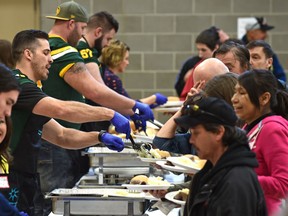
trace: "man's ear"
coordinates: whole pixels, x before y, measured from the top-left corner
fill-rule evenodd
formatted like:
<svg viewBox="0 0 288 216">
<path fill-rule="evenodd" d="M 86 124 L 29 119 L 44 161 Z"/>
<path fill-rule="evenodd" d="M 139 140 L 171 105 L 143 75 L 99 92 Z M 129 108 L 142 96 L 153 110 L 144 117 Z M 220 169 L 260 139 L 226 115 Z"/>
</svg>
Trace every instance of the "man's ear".
<svg viewBox="0 0 288 216">
<path fill-rule="evenodd" d="M 102 29 L 103 31 L 102 27 L 97 27 L 94 32 L 96 38 L 100 38 L 102 36 L 103 32 Z"/>
<path fill-rule="evenodd" d="M 273 58 L 268 58 L 267 61 L 267 65 L 269 69 L 272 65 L 273 63 Z"/>
<path fill-rule="evenodd" d="M 224 135 L 225 131 L 225 127 L 222 125 L 221 124 L 218 128 L 218 131 L 214 134 L 216 134 L 216 139 L 217 141 L 221 141 Z"/>
<path fill-rule="evenodd" d="M 29 60 L 33 59 L 32 58 L 32 53 L 29 49 L 25 49 L 23 53 L 26 59 L 27 58 Z"/>
<path fill-rule="evenodd" d="M 67 28 L 70 29 L 74 29 L 75 22 L 76 21 L 72 19 L 68 21 L 67 24 Z"/>
</svg>

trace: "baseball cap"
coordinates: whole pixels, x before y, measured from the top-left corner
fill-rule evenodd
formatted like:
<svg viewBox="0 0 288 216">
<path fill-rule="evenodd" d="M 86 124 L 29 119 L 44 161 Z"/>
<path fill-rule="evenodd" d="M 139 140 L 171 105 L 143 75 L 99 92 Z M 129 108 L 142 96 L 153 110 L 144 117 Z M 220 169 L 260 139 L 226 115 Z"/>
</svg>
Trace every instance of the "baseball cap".
<svg viewBox="0 0 288 216">
<path fill-rule="evenodd" d="M 274 28 L 274 26 L 272 26 L 268 25 L 266 19 L 263 17 L 254 17 L 254 21 L 250 23 L 248 23 L 245 27 L 246 31 L 260 29 L 264 31 L 266 31 L 270 30 Z"/>
<path fill-rule="evenodd" d="M 72 19 L 76 21 L 77 22 L 88 22 L 88 14 L 85 8 L 79 4 L 73 1 L 68 1 L 70 2 L 65 2 L 59 5 L 56 10 L 56 14 L 53 16 L 45 16 L 48 18 L 53 19 L 66 20 L 70 20 Z"/>
<path fill-rule="evenodd" d="M 183 114 L 182 116 L 175 119 L 175 122 L 180 126 L 186 129 L 197 126 L 197 125 L 205 123 L 213 123 L 223 125 L 231 126 L 235 126 L 237 121 L 237 117 L 232 107 L 227 102 L 222 99 L 213 97 L 203 97 L 197 104 L 187 105 L 182 108 Z"/>
</svg>

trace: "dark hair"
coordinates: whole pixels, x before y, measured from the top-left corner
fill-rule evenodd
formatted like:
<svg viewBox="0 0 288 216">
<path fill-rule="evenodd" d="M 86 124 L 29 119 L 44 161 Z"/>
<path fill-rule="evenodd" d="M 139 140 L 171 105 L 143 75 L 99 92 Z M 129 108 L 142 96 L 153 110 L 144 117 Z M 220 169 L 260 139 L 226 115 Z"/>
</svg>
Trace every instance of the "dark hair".
<svg viewBox="0 0 288 216">
<path fill-rule="evenodd" d="M 221 126 L 225 127 L 225 132 L 222 138 L 222 143 L 223 141 L 224 146 L 228 146 L 236 142 L 241 142 L 241 143 L 245 142 L 248 143 L 246 133 L 239 128 L 239 127 L 213 123 L 203 123 L 201 124 L 205 129 L 206 130 L 210 132 L 215 133 L 219 132 L 220 125 Z M 186 109 L 187 105 L 197 105 L 204 97 L 208 97 L 206 95 L 202 93 L 198 93 L 190 97 L 185 101 L 181 110 L 181 115 L 189 115 L 189 110 Z"/>
<path fill-rule="evenodd" d="M 245 46 L 245 45 L 240 44 L 231 40 L 227 40 L 229 41 L 225 41 L 213 54 L 213 57 L 216 57 L 218 54 L 223 55 L 231 51 L 237 60 L 239 60 L 241 67 L 249 69 L 250 67 L 250 55 L 249 51 Z"/>
<path fill-rule="evenodd" d="M 12 131 L 12 121 L 10 117 L 6 116 L 5 115 L 6 127 L 7 127 L 6 134 L 3 140 L 0 144 L 0 165 L 5 171 L 4 166 L 4 164 L 2 158 L 2 156 L 6 159 L 8 163 L 12 163 L 11 162 L 13 158 L 10 153 L 10 151 L 9 147 Z"/>
<path fill-rule="evenodd" d="M 250 42 L 246 45 L 247 49 L 252 49 L 256 47 L 262 47 L 266 58 L 272 58 L 273 54 L 273 51 L 270 45 L 266 42 L 262 40 L 254 40 Z"/>
<path fill-rule="evenodd" d="M 241 39 L 234 38 L 230 38 L 225 41 L 225 42 L 229 43 L 232 42 L 237 43 L 242 45 L 246 45 L 245 44 Z"/>
<path fill-rule="evenodd" d="M 260 106 L 259 102 L 259 98 L 264 92 L 269 92 L 271 96 L 270 101 L 270 107 L 272 111 L 276 114 L 288 119 L 288 93 L 278 88 L 277 80 L 273 74 L 273 73 L 267 70 L 257 69 L 252 69 L 247 71 L 239 76 L 238 81 L 241 86 L 245 88 L 250 99 L 252 104 L 259 108 Z"/>
<path fill-rule="evenodd" d="M 15 62 L 12 55 L 12 45 L 10 41 L 1 39 L 3 40 L 0 40 L 0 62 L 4 64 L 8 67 L 12 69 L 15 67 Z"/>
<path fill-rule="evenodd" d="M 49 38 L 48 34 L 46 32 L 39 30 L 35 30 L 31 29 L 29 30 L 24 30 L 17 33 L 13 40 L 12 45 L 12 50 L 13 58 L 14 58 L 16 62 L 20 60 L 25 49 L 28 49 L 32 51 L 33 52 L 35 48 L 39 45 L 39 43 L 37 39 L 44 39 L 48 40 Z"/>
<path fill-rule="evenodd" d="M 119 28 L 119 24 L 117 20 L 109 13 L 105 11 L 101 11 L 92 15 L 89 19 L 87 24 L 87 28 L 92 29 L 99 27 L 103 28 L 103 32 L 107 32 L 113 29 L 117 32 Z"/>
<path fill-rule="evenodd" d="M 206 45 L 209 49 L 213 51 L 216 47 L 216 45 L 220 45 L 220 38 L 218 33 L 218 29 L 215 27 L 213 26 L 208 29 L 206 29 L 200 33 L 197 37 L 195 41 L 195 43 L 201 43 Z"/>
<path fill-rule="evenodd" d="M 222 141 L 224 145 L 224 146 L 228 146 L 236 142 L 247 143 L 248 145 L 248 139 L 245 132 L 238 127 L 234 127 L 225 125 L 222 125 L 225 129 L 224 136 L 223 134 Z M 210 132 L 215 133 L 219 132 L 219 129 L 221 125 L 218 124 L 209 123 L 205 123 L 203 124 L 202 124 L 205 129 L 205 130 Z"/>
<path fill-rule="evenodd" d="M 21 89 L 19 84 L 17 80 L 10 69 L 6 66 L 4 64 L 0 64 L 0 93 L 4 92 L 8 92 L 14 90 L 16 90 L 20 92 Z"/>
</svg>

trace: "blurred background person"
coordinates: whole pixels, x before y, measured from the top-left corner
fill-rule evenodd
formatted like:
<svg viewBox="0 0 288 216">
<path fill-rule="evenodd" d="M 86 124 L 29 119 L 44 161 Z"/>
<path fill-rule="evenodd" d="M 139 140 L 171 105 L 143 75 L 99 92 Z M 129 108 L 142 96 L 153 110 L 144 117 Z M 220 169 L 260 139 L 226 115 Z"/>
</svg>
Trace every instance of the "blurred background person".
<svg viewBox="0 0 288 216">
<path fill-rule="evenodd" d="M 2 63 L 11 69 L 14 69 L 15 65 L 15 62 L 12 55 L 12 45 L 10 41 L 2 39 L 0 39 L 0 63 Z"/>
<path fill-rule="evenodd" d="M 9 148 L 12 129 L 12 123 L 10 118 L 12 107 L 16 102 L 20 91 L 20 87 L 18 82 L 12 74 L 12 71 L 5 65 L 0 63 L 0 177 L 1 181 L 0 188 L 0 215 L 15 216 L 25 216 L 26 214 L 18 211 L 16 207 L 18 199 L 18 195 L 17 191 L 8 181 L 7 175 L 9 174 L 9 164 L 12 162 L 13 158 L 10 154 L 10 150 Z M 11 195 L 9 196 L 9 192 Z M 5 199 L 9 198 L 9 200 Z"/>
<path fill-rule="evenodd" d="M 242 41 L 246 44 L 254 40 L 264 40 L 268 37 L 268 33 L 267 31 L 274 29 L 274 26 L 268 25 L 267 20 L 263 17 L 254 17 L 254 20 L 246 25 L 245 28 L 246 30 L 246 34 L 242 37 Z M 274 52 L 273 55 L 273 59 L 272 68 L 271 70 L 276 77 L 281 80 L 286 82 L 286 77 L 285 72 L 276 54 Z"/>
<path fill-rule="evenodd" d="M 11 115 L 12 107 L 16 102 L 18 98 L 20 90 L 21 90 L 20 86 L 18 82 L 13 75 L 11 71 L 8 67 L 3 64 L 0 63 L 0 114 L 3 116 L 9 116 Z"/>
<path fill-rule="evenodd" d="M 252 69 L 258 69 L 271 70 L 272 68 L 271 69 L 273 62 L 273 51 L 270 45 L 266 42 L 262 40 L 254 40 L 250 42 L 246 45 L 246 46 L 249 51 L 250 55 L 250 64 Z"/>
<path fill-rule="evenodd" d="M 262 40 L 255 40 L 250 42 L 245 46 L 248 48 L 250 55 L 250 60 L 251 68 L 256 69 L 261 69 L 268 70 L 272 72 L 273 56 L 273 51 L 270 45 L 266 42 Z M 288 87 L 285 81 L 278 79 L 278 87 L 288 92 Z"/>
<path fill-rule="evenodd" d="M 111 40 L 109 45 L 103 48 L 102 51 L 101 59 L 103 71 L 103 80 L 106 85 L 118 93 L 125 96 L 130 98 L 129 94 L 128 94 L 123 85 L 122 81 L 116 73 L 124 73 L 126 69 L 129 64 L 129 57 L 130 49 L 128 45 L 123 42 L 119 40 Z M 159 92 L 148 97 L 140 99 L 138 100 L 147 104 L 152 108 L 154 108 L 167 102 L 167 97 Z"/>
<path fill-rule="evenodd" d="M 228 67 L 229 71 L 237 74 L 241 74 L 242 73 L 250 68 L 250 55 L 248 49 L 243 44 L 239 44 L 237 41 L 231 40 L 227 40 L 227 41 L 220 45 L 220 47 L 213 53 L 213 57 L 214 57 L 220 60 Z"/>
<path fill-rule="evenodd" d="M 198 55 L 190 57 L 190 58 L 185 61 L 178 74 L 176 78 L 176 82 L 174 86 L 175 90 L 179 97 L 180 97 L 182 93 L 184 88 L 185 88 L 185 93 L 182 94 L 187 94 L 193 86 L 194 84 L 191 75 L 194 68 L 202 61 L 208 58 L 212 57 L 213 51 L 216 50 L 222 41 L 219 39 L 225 40 L 229 37 L 228 36 L 224 31 L 219 29 L 214 26 L 211 27 L 202 31 L 197 37 L 195 41 L 196 46 L 198 53 Z M 183 87 L 185 86 L 187 82 L 189 82 L 189 85 L 187 87 Z M 189 81 L 188 80 L 190 76 L 190 80 Z M 185 96 L 182 97 L 185 99 Z"/>
</svg>

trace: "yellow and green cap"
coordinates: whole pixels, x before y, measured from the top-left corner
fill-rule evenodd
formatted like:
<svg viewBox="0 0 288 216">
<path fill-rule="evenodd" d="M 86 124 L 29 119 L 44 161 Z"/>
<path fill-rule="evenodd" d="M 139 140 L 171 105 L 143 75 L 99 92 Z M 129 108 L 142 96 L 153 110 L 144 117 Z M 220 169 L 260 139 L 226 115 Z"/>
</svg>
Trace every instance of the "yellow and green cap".
<svg viewBox="0 0 288 216">
<path fill-rule="evenodd" d="M 88 14 L 85 8 L 79 4 L 73 1 L 67 1 L 69 2 L 65 2 L 59 5 L 56 10 L 56 14 L 52 16 L 46 16 L 46 17 L 51 19 L 66 20 L 74 20 L 77 22 L 88 22 Z"/>
</svg>

